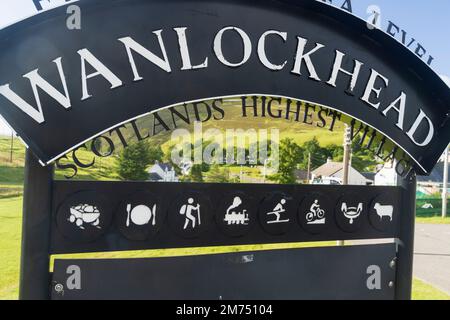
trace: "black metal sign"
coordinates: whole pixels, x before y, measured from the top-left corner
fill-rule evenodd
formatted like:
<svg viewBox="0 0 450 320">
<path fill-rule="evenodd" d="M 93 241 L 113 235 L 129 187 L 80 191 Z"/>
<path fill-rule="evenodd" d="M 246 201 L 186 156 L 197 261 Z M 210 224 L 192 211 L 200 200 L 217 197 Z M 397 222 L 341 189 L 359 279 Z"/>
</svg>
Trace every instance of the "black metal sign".
<svg viewBox="0 0 450 320">
<path fill-rule="evenodd" d="M 212 98 L 242 97 L 243 117 L 266 117 L 280 98 L 290 107 L 302 107 L 298 100 L 306 101 L 305 118 L 311 104 L 336 110 L 370 126 L 387 137 L 414 161 L 420 174 L 429 172 L 449 141 L 450 90 L 422 61 L 393 39 L 353 16 L 315 1 L 225 0 L 215 1 L 147 0 L 80 0 L 84 21 L 79 31 L 65 29 L 65 8 L 54 9 L 0 31 L 0 113 L 19 134 L 42 163 L 47 164 L 94 137 L 127 122 L 174 105 Z M 78 182 L 54 181 L 51 168 L 41 166 L 27 150 L 21 282 L 21 299 L 54 299 L 100 298 L 267 299 L 272 298 L 409 299 L 411 291 L 414 219 L 415 173 L 410 169 L 398 187 L 287 185 L 179 184 L 134 182 Z M 345 240 L 397 238 L 398 244 L 298 250 L 288 250 L 140 260 L 57 260 L 52 281 L 49 271 L 51 254 L 90 252 Z M 246 96 L 265 96 L 261 114 Z"/>
<path fill-rule="evenodd" d="M 362 20 L 316 1 L 238 1 L 114 0 L 78 1 L 83 13 L 82 29 L 75 31 L 65 28 L 65 8 L 56 9 L 0 31 L 0 111 L 3 116 L 44 163 L 48 163 L 91 138 L 120 124 L 167 106 L 202 99 L 241 95 L 269 95 L 307 101 L 338 110 L 364 122 L 386 135 L 415 161 L 418 171 L 425 173 L 430 171 L 447 144 L 450 132 L 448 119 L 450 100 L 450 91 L 434 72 L 412 53 L 381 31 L 369 29 Z"/>
<path fill-rule="evenodd" d="M 395 263 L 396 253 L 394 244 L 382 245 L 281 250 L 163 258 L 96 260 L 56 260 L 52 281 L 52 299 L 62 300 L 83 299 L 126 299 L 229 300 L 332 299 L 373 300 L 377 299 L 390 300 L 395 296 Z"/>
<path fill-rule="evenodd" d="M 150 249 L 299 242 L 358 239 L 398 238 L 401 193 L 401 189 L 395 187 L 330 186 L 310 185 L 255 185 L 124 182 L 70 182 L 56 181 L 54 188 L 54 206 L 51 252 L 55 254 Z"/>
</svg>

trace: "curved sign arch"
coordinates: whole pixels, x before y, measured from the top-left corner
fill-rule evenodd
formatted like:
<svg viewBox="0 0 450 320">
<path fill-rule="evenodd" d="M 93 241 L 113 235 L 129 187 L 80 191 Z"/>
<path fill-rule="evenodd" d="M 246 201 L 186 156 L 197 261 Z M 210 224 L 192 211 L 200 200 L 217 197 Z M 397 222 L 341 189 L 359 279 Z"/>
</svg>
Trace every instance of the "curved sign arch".
<svg viewBox="0 0 450 320">
<path fill-rule="evenodd" d="M 0 31 L 0 113 L 44 164 L 49 163 L 86 141 L 120 124 L 142 116 L 165 106 L 212 98 L 243 95 L 267 95 L 288 97 L 334 108 L 373 127 L 391 139 L 413 159 L 420 173 L 429 173 L 449 141 L 450 90 L 436 74 L 410 51 L 381 31 L 368 28 L 365 22 L 349 14 L 316 1 L 222 1 L 103 0 L 81 1 L 82 17 L 82 30 L 66 29 L 67 16 L 64 8 L 55 9 Z"/>
</svg>

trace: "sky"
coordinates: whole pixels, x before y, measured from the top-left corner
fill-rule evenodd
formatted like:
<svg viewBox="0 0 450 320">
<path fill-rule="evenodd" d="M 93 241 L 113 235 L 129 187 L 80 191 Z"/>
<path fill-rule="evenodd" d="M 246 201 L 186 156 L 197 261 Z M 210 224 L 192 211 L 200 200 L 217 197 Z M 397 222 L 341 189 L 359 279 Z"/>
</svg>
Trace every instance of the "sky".
<svg viewBox="0 0 450 320">
<path fill-rule="evenodd" d="M 364 19 L 368 17 L 367 10 L 368 6 L 375 5 L 380 8 L 382 25 L 385 31 L 389 20 L 393 22 L 402 29 L 406 31 L 409 39 L 410 36 L 416 39 L 434 58 L 432 68 L 447 81 L 450 87 L 450 43 L 448 33 L 447 33 L 450 28 L 450 0 L 415 1 L 407 0 L 351 0 L 354 14 Z M 30 16 L 36 14 L 37 12 L 32 0 L 0 0 L 0 28 Z M 51 8 L 51 6 L 64 4 L 65 0 L 42 0 L 41 4 L 44 9 Z M 10 134 L 10 130 L 0 117 L 0 134 Z M 341 6 L 344 0 L 332 0 L 333 4 L 337 6 Z"/>
</svg>

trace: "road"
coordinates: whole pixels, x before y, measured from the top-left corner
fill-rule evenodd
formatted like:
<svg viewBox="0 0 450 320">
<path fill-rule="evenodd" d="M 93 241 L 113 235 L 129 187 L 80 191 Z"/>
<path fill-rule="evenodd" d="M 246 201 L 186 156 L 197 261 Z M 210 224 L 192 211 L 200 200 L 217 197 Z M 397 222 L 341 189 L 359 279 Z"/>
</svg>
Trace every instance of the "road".
<svg viewBox="0 0 450 320">
<path fill-rule="evenodd" d="M 417 224 L 415 234 L 414 265 L 414 276 L 450 294 L 450 225 L 426 224 Z"/>
</svg>

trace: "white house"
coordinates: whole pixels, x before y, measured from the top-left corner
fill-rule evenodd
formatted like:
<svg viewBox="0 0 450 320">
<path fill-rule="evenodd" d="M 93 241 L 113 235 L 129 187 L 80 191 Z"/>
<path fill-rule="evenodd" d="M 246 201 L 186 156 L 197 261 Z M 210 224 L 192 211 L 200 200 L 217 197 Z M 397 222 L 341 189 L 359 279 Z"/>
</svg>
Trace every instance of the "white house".
<svg viewBox="0 0 450 320">
<path fill-rule="evenodd" d="M 311 183 L 320 184 L 342 184 L 343 178 L 343 162 L 334 162 L 328 159 L 326 163 L 320 167 L 312 171 Z M 373 181 L 366 178 L 358 171 L 350 166 L 348 176 L 348 185 L 369 185 L 373 183 Z"/>
<path fill-rule="evenodd" d="M 375 176 L 375 185 L 382 186 L 393 186 L 397 185 L 397 182 L 398 176 L 394 166 L 392 163 L 387 163 L 380 169 L 379 169 Z"/>
<path fill-rule="evenodd" d="M 169 164 L 159 163 L 158 161 L 148 170 L 149 176 L 149 181 L 162 182 L 178 182 L 178 178 L 173 167 Z"/>
</svg>

